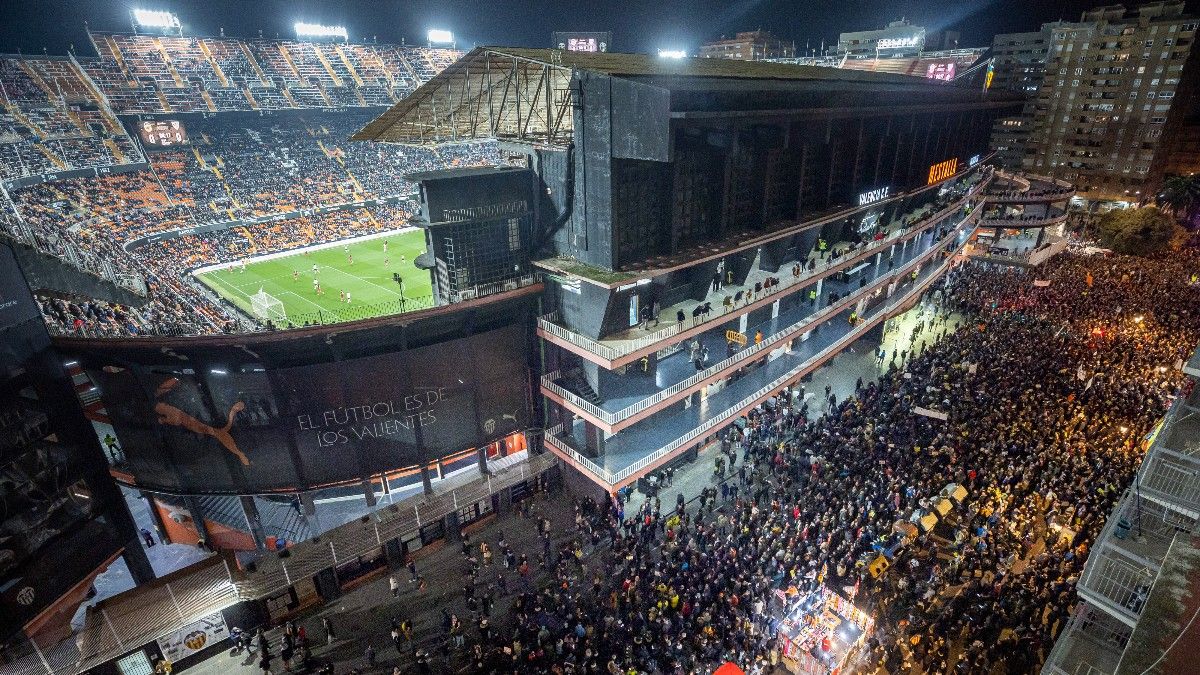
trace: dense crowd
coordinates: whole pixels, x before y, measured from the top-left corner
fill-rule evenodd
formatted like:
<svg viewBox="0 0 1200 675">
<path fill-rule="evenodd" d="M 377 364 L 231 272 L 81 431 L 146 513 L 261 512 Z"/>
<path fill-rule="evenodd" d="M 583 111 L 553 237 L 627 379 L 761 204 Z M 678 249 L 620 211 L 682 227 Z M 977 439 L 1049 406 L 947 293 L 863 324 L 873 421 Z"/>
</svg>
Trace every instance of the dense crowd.
<svg viewBox="0 0 1200 675">
<path fill-rule="evenodd" d="M 1061 257 L 1037 274 L 1050 283 L 1034 285 L 1034 272 L 969 266 L 958 271 L 916 330 L 928 340 L 912 352 L 878 356 L 888 371 L 844 401 L 818 396 L 814 420 L 802 386 L 785 390 L 744 419 L 730 437 L 712 486 L 696 504 L 649 498 L 634 512 L 626 512 L 619 494 L 610 504 L 582 503 L 574 542 L 557 551 L 540 521 L 543 551 L 518 556 L 503 542 L 483 542 L 522 579 L 539 562 L 554 579 L 539 590 L 522 583 L 510 625 L 488 624 L 488 606 L 497 590 L 477 561 L 484 551 L 464 544 L 466 619 L 446 613 L 445 650 L 461 645 L 479 672 L 702 673 L 729 659 L 758 674 L 779 661 L 777 589 L 805 594 L 824 584 L 840 592 L 861 588 L 855 601 L 877 619 L 858 666 L 861 672 L 1027 673 L 1041 664 L 1074 603 L 1074 587 L 1091 543 L 1141 460 L 1140 442 L 1183 384 L 1175 365 L 1194 349 L 1200 336 L 1200 287 L 1188 283 L 1200 266 L 1195 250 L 1158 259 Z M 966 487 L 967 497 L 943 530 L 917 536 L 878 580 L 865 567 L 895 522 L 926 513 L 931 499 L 950 482 Z M 913 413 L 916 406 L 947 413 L 946 422 Z"/>
</svg>

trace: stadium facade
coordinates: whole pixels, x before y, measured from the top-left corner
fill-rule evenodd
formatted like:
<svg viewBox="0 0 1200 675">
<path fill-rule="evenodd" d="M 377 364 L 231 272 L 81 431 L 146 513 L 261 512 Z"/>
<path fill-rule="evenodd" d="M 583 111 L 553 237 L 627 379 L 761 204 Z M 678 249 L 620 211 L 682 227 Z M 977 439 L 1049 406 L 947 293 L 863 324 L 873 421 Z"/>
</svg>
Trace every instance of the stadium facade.
<svg viewBox="0 0 1200 675">
<path fill-rule="evenodd" d="M 226 568 L 215 555 L 154 587 L 104 600 L 85 617 L 80 639 L 59 644 L 21 624 L 39 649 L 7 652 L 9 660 L 63 672 L 160 649 L 155 631 L 255 605 L 277 618 L 400 563 L 408 554 L 507 508 L 560 473 L 597 492 L 628 486 L 712 441 L 743 412 L 798 380 L 932 291 L 980 229 L 1046 228 L 1057 214 L 1044 198 L 997 202 L 984 195 L 997 181 L 986 146 L 994 120 L 1020 106 L 1020 98 L 894 75 L 709 59 L 665 60 L 633 55 L 479 47 L 445 69 L 417 72 L 415 48 L 220 40 L 93 34 L 105 60 L 70 59 L 53 80 L 48 60 L 6 59 L 23 93 L 7 111 L 26 133 L 7 145 L 31 161 L 8 179 L 15 217 L 5 223 L 32 250 L 98 277 L 94 259 L 143 261 L 147 299 L 160 298 L 167 279 L 269 250 L 299 248 L 409 223 L 422 229 L 426 250 L 413 261 L 434 287 L 433 305 L 391 316 L 277 330 L 203 322 L 223 308 L 179 289 L 169 305 L 182 313 L 144 312 L 190 335 L 64 330 L 47 359 L 70 363 L 82 424 L 115 440 L 86 464 L 117 505 L 123 492 L 148 506 L 148 525 L 163 541 L 236 554 Z M 95 552 L 142 551 L 128 538 L 139 523 L 124 522 Z M 47 130 L 53 118 L 78 130 L 78 147 L 105 148 L 109 154 L 83 155 Z M 137 218 L 92 196 L 113 187 L 137 197 Z M 376 116 L 354 138 L 386 143 L 341 143 L 339 125 Z M 36 287 L 45 292 L 72 280 L 41 266 Z M 367 94 L 374 85 L 398 101 L 384 113 Z M 77 98 L 51 95 L 64 82 Z M 84 203 L 104 218 L 83 219 Z"/>
<path fill-rule="evenodd" d="M 496 137 L 511 157 L 523 154 L 544 195 L 536 202 L 541 258 L 533 263 L 545 272 L 547 290 L 537 331 L 543 342 L 541 392 L 545 398 L 545 444 L 591 483 L 607 491 L 621 488 L 709 442 L 741 414 L 812 370 L 888 317 L 903 310 L 938 281 L 975 229 L 983 190 L 993 174 L 984 160 L 993 119 L 1013 110 L 1019 99 L 889 75 L 709 59 L 667 60 L 628 54 L 596 55 L 488 47 L 475 49 L 366 128 L 355 138 L 418 145 Z"/>
</svg>

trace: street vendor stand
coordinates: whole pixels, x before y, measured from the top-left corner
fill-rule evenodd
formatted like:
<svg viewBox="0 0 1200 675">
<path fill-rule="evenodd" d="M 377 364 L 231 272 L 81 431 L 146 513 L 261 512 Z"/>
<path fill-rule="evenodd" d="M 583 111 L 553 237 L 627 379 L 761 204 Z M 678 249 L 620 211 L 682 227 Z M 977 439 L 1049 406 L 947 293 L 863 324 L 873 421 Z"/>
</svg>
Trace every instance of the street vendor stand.
<svg viewBox="0 0 1200 675">
<path fill-rule="evenodd" d="M 776 591 L 776 597 L 782 610 L 778 633 L 782 662 L 794 675 L 838 675 L 853 660 L 871 632 L 873 620 L 838 593 L 821 584 L 818 589 L 807 595 L 793 592 Z"/>
</svg>

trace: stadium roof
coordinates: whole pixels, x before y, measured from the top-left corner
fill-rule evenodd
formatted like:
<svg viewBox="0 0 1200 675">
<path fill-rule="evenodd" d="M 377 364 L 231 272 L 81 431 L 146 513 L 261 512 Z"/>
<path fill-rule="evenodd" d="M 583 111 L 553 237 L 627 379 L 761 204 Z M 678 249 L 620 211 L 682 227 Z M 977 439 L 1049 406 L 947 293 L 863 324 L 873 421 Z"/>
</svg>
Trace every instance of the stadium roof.
<svg viewBox="0 0 1200 675">
<path fill-rule="evenodd" d="M 571 52 L 562 50 L 498 47 L 478 47 L 459 59 L 354 135 L 352 139 L 419 145 L 434 145 L 487 138 L 558 146 L 570 142 L 573 130 L 571 81 L 574 72 L 590 72 L 617 78 L 632 79 L 674 92 L 724 90 L 835 89 L 841 91 L 909 93 L 979 101 L 978 93 L 922 78 L 891 74 L 776 63 L 704 58 L 671 59 L 642 54 Z M 838 106 L 842 103 L 831 97 L 824 107 Z"/>
<path fill-rule="evenodd" d="M 522 167 L 506 166 L 478 166 L 476 167 L 455 167 L 411 173 L 406 175 L 405 179 L 411 182 L 433 181 L 459 178 L 469 176 L 479 176 L 524 171 Z"/>
</svg>

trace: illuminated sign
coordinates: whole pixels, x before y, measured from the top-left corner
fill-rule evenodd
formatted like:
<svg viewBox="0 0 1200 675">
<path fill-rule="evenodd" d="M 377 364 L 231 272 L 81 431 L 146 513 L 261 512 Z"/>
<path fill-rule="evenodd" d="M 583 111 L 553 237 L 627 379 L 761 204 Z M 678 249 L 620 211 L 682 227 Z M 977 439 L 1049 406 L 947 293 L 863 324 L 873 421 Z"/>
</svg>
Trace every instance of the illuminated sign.
<svg viewBox="0 0 1200 675">
<path fill-rule="evenodd" d="M 954 175 L 957 170 L 958 162 L 958 158 L 952 158 L 935 164 L 930 167 L 927 184 L 933 184 L 946 179 Z"/>
<path fill-rule="evenodd" d="M 969 163 L 969 167 L 973 167 L 980 162 L 980 155 L 975 155 L 970 158 Z"/>
<path fill-rule="evenodd" d="M 862 193 L 858 197 L 858 202 L 859 206 L 864 206 L 879 201 L 888 197 L 890 192 L 890 186 L 888 186 Z"/>
<path fill-rule="evenodd" d="M 138 131 L 139 135 L 145 145 L 152 147 L 165 147 L 189 143 L 185 126 L 178 120 L 165 120 L 147 120 L 139 122 Z"/>
<path fill-rule="evenodd" d="M 553 45 L 559 50 L 599 53 L 608 52 L 611 44 L 611 32 L 602 31 L 600 32 L 556 32 L 552 34 Z"/>
<path fill-rule="evenodd" d="M 986 75 L 984 85 L 984 90 L 990 89 L 993 80 L 994 74 L 994 65 L 989 65 Z"/>
<path fill-rule="evenodd" d="M 911 36 L 902 38 L 883 38 L 878 40 L 876 44 L 876 48 L 881 50 L 888 49 L 913 48 L 919 46 L 922 41 L 922 34 L 916 34 Z"/>
<path fill-rule="evenodd" d="M 956 65 L 952 62 L 947 63 L 932 63 L 928 65 L 926 78 L 942 81 L 949 81 L 954 79 L 956 70 Z"/>
</svg>

